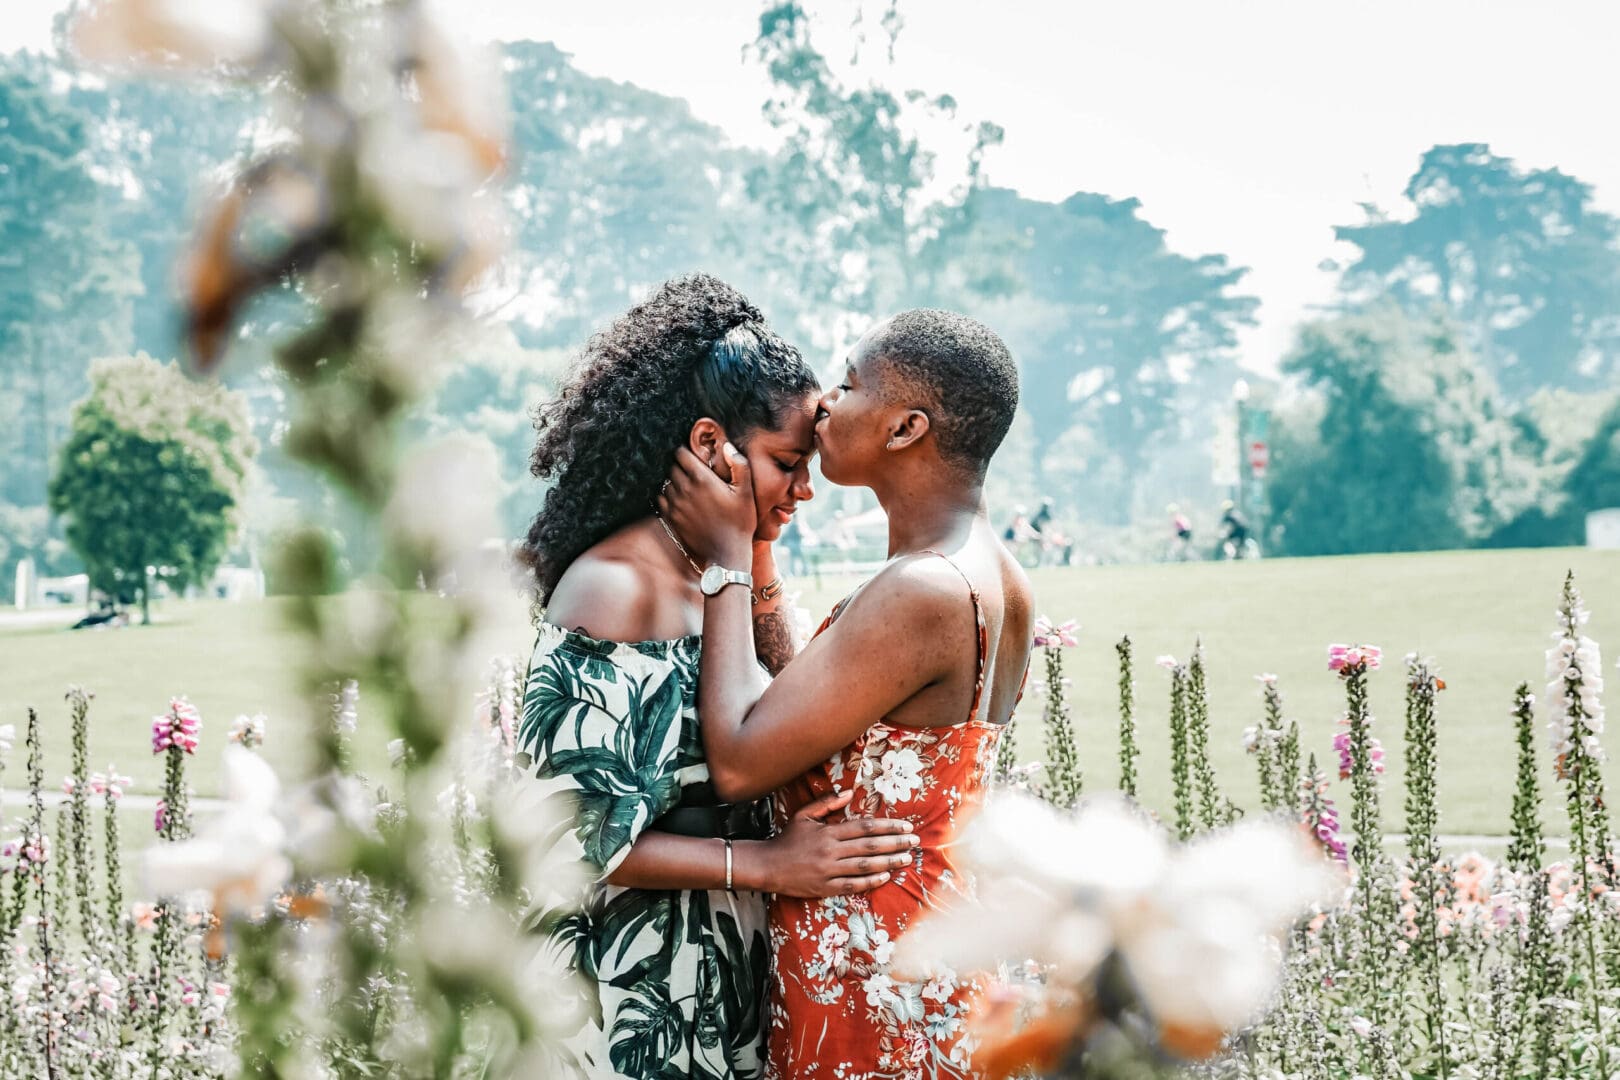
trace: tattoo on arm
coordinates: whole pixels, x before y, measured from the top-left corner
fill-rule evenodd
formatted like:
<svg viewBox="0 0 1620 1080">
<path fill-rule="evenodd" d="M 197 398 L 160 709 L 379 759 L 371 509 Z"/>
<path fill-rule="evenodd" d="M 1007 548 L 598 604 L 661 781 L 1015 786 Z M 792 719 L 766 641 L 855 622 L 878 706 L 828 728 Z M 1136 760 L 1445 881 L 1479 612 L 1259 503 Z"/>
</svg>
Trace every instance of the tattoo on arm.
<svg viewBox="0 0 1620 1080">
<path fill-rule="evenodd" d="M 757 657 L 773 677 L 778 675 L 796 653 L 788 612 L 776 610 L 754 616 L 754 636 Z"/>
</svg>

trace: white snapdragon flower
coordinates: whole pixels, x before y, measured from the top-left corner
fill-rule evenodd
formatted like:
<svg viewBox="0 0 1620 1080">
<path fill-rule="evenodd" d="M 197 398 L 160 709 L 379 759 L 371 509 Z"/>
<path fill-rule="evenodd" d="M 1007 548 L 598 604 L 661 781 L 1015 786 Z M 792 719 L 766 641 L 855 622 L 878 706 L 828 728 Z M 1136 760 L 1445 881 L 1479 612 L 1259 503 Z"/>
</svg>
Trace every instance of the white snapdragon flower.
<svg viewBox="0 0 1620 1080">
<path fill-rule="evenodd" d="M 263 905 L 290 880 L 292 866 L 285 853 L 287 830 L 276 815 L 281 795 L 280 782 L 271 766 L 260 756 L 237 745 L 228 745 L 222 754 L 224 809 L 205 824 L 196 837 L 175 843 L 154 845 L 143 854 L 143 874 L 149 889 L 159 895 L 170 896 L 202 891 L 213 894 L 215 906 L 222 914 L 248 912 Z"/>
</svg>

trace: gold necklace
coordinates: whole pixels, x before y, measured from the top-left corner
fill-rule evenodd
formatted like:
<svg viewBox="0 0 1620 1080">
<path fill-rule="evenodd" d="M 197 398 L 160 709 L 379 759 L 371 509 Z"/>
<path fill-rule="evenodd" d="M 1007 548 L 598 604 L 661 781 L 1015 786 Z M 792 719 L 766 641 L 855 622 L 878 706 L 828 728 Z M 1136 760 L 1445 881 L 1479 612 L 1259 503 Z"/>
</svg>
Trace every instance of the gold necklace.
<svg viewBox="0 0 1620 1080">
<path fill-rule="evenodd" d="M 703 572 L 690 553 L 661 514 L 654 511 L 654 515 L 671 541 L 685 558 L 695 574 L 701 577 Z"/>
</svg>

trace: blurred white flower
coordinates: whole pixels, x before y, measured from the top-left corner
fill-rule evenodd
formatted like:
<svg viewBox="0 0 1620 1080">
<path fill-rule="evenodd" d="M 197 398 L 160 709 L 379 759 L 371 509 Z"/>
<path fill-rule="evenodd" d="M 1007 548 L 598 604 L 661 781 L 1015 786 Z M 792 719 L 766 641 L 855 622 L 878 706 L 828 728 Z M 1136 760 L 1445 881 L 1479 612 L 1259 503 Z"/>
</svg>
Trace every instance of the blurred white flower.
<svg viewBox="0 0 1620 1080">
<path fill-rule="evenodd" d="M 143 857 L 143 874 L 147 887 L 157 895 L 171 896 L 200 891 L 213 893 L 215 909 L 222 914 L 248 912 L 266 903 L 290 878 L 292 866 L 285 854 L 286 829 L 275 816 L 282 788 L 273 768 L 260 756 L 237 745 L 227 745 L 222 756 L 224 808 L 207 822 L 195 838 L 174 843 L 160 843 L 148 848 Z"/>
<path fill-rule="evenodd" d="M 1007 793 L 993 800 L 964 832 L 958 847 L 977 880 L 978 901 L 919 922 L 900 940 L 895 970 L 924 977 L 941 969 L 976 970 L 1033 959 L 1051 971 L 1051 987 L 1090 996 L 1088 984 L 1111 952 L 1119 956 L 1166 1049 L 1188 1058 L 1212 1054 L 1227 1033 L 1255 1019 L 1275 989 L 1279 974 L 1283 935 L 1296 918 L 1343 895 L 1343 873 L 1303 840 L 1297 828 L 1275 821 L 1248 822 L 1210 835 L 1190 845 L 1173 848 L 1163 830 L 1119 799 L 1093 800 L 1071 818 L 1032 798 Z"/>
<path fill-rule="evenodd" d="M 460 816 L 464 818 L 477 817 L 477 805 L 473 793 L 464 785 L 458 781 L 443 788 L 438 795 L 437 802 L 440 812 L 449 817 Z"/>
<path fill-rule="evenodd" d="M 222 64 L 248 64 L 263 56 L 272 41 L 269 0 L 99 0 L 82 9 L 71 25 L 71 36 L 78 53 L 87 59 L 114 67 L 135 66 L 176 69 L 206 69 Z"/>
<path fill-rule="evenodd" d="M 488 440 L 452 437 L 418 448 L 403 462 L 393 498 L 386 512 L 387 525 L 407 540 L 441 555 L 459 571 L 467 562 L 475 562 L 480 542 L 500 532 L 493 512 L 498 504 L 498 471 L 494 450 Z"/>
<path fill-rule="evenodd" d="M 420 8 L 415 22 L 416 65 L 413 71 L 418 90 L 422 125 L 430 129 L 450 134 L 464 140 L 486 176 L 504 165 L 510 119 L 500 54 L 489 45 L 475 42 L 451 26 L 448 12 L 431 3 Z"/>
</svg>

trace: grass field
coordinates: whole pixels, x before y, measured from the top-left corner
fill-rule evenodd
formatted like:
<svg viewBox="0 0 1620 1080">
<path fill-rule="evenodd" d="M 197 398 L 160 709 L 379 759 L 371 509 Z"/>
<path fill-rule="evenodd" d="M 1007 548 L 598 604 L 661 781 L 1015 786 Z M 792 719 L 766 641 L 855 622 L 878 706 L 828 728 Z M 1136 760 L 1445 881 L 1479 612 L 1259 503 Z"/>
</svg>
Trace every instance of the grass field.
<svg viewBox="0 0 1620 1080">
<path fill-rule="evenodd" d="M 1326 647 L 1330 641 L 1355 641 L 1383 646 L 1388 664 L 1371 679 L 1376 728 L 1388 751 L 1384 820 L 1399 829 L 1402 702 L 1401 655 L 1413 650 L 1435 658 L 1448 685 L 1439 702 L 1441 827 L 1448 832 L 1505 833 L 1512 792 L 1514 759 L 1508 708 L 1520 680 L 1541 694 L 1543 657 L 1564 572 L 1573 567 L 1592 610 L 1591 636 L 1610 647 L 1607 664 L 1620 652 L 1620 553 L 1566 549 L 1041 570 L 1033 574 L 1040 612 L 1082 622 L 1082 643 L 1068 664 L 1088 790 L 1112 789 L 1118 782 L 1115 641 L 1128 632 L 1135 645 L 1143 797 L 1162 808 L 1168 792 L 1167 675 L 1153 664 L 1163 652 L 1184 659 L 1201 634 L 1210 672 L 1215 766 L 1223 786 L 1242 806 L 1258 802 L 1252 763 L 1241 750 L 1241 730 L 1259 717 L 1258 672 L 1278 673 L 1290 716 L 1301 723 L 1304 750 L 1333 770 L 1331 739 L 1343 702 L 1337 679 L 1326 671 Z M 92 767 L 115 761 L 143 791 L 156 791 L 162 773 L 148 746 L 150 720 L 174 693 L 188 694 L 204 715 L 204 747 L 194 773 L 199 792 L 212 792 L 217 748 L 237 713 L 263 711 L 272 720 L 268 754 L 284 760 L 296 751 L 298 705 L 285 676 L 290 652 L 278 600 L 249 604 L 170 602 L 154 627 L 81 634 L 46 628 L 0 629 L 0 721 L 24 725 L 26 705 L 39 706 L 47 734 L 47 776 L 57 783 L 68 766 L 64 688 L 77 681 L 96 691 L 92 730 Z M 855 583 L 849 578 L 800 583 L 803 603 L 818 616 Z M 365 691 L 361 688 L 361 768 L 381 771 L 386 736 L 365 723 Z M 1025 705 L 1019 745 L 1025 757 L 1041 756 L 1037 699 L 1033 694 Z M 506 619 L 513 653 L 525 652 L 530 640 L 524 599 L 514 596 Z M 1559 794 L 1548 790 L 1551 827 L 1562 830 Z M 4 780 L 15 787 L 23 761 L 20 744 Z M 1552 784 L 1542 739 L 1544 791 Z M 1334 797 L 1348 802 L 1347 784 Z"/>
</svg>

